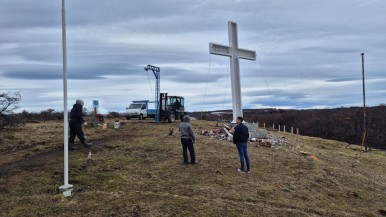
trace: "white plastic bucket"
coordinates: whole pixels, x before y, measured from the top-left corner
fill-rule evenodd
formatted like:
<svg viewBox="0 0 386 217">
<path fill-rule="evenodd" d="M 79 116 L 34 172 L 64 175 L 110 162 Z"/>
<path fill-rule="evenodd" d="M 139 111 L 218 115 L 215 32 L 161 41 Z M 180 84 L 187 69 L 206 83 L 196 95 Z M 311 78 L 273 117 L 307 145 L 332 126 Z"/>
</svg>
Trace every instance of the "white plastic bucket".
<svg viewBox="0 0 386 217">
<path fill-rule="evenodd" d="M 118 121 L 119 122 L 114 122 L 114 128 L 116 129 L 120 128 L 120 122 Z"/>
</svg>

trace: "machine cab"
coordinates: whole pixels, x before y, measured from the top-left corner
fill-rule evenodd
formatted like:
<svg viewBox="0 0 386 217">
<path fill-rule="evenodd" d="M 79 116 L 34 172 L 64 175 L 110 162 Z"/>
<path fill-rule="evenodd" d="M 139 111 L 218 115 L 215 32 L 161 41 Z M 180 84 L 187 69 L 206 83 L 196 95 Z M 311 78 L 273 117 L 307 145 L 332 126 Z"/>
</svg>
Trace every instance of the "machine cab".
<svg viewBox="0 0 386 217">
<path fill-rule="evenodd" d="M 174 111 L 174 110 L 178 112 L 184 112 L 184 98 L 180 96 L 170 96 L 169 95 L 167 104 L 168 110 Z"/>
</svg>

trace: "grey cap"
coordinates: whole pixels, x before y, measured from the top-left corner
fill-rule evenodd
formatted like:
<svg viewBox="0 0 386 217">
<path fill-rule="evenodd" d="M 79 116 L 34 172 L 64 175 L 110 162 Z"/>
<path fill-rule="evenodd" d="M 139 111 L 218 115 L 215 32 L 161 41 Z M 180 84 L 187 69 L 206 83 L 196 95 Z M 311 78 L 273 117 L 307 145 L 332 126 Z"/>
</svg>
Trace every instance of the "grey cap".
<svg viewBox="0 0 386 217">
<path fill-rule="evenodd" d="M 83 106 L 84 104 L 83 100 L 77 99 L 76 102 L 77 105 L 79 105 Z"/>
</svg>

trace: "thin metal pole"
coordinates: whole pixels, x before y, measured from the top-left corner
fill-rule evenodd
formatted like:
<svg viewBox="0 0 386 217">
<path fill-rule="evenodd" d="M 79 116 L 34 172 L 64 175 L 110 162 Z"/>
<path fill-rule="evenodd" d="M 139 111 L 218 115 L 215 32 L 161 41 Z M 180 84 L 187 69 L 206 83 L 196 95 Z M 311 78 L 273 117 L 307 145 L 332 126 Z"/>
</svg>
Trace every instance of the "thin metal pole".
<svg viewBox="0 0 386 217">
<path fill-rule="evenodd" d="M 68 185 L 68 123 L 67 102 L 67 59 L 66 38 L 66 27 L 65 6 L 65 0 L 62 0 L 62 35 L 63 55 L 63 82 L 64 110 L 64 147 L 64 185 Z"/>
<path fill-rule="evenodd" d="M 159 123 L 160 121 L 160 114 L 159 101 L 161 100 L 160 97 L 160 71 L 155 72 L 153 69 L 153 72 L 156 78 L 155 83 L 156 86 L 155 91 L 155 108 L 156 110 L 155 115 L 155 119 L 156 123 Z"/>
<path fill-rule="evenodd" d="M 71 196 L 72 187 L 73 186 L 68 183 L 68 122 L 67 101 L 67 60 L 66 39 L 66 27 L 65 6 L 65 0 L 62 0 L 62 35 L 63 57 L 63 85 L 64 107 L 64 112 L 63 110 L 64 118 L 64 185 L 59 188 L 63 193 L 64 196 Z"/>
<path fill-rule="evenodd" d="M 365 145 L 365 150 L 366 152 L 368 148 L 367 141 L 367 121 L 366 110 L 365 93 L 365 85 L 364 68 L 364 53 L 361 53 L 362 59 L 362 74 L 363 92 L 363 115 L 364 113 L 363 122 L 363 134 L 362 147 L 364 142 Z"/>
</svg>

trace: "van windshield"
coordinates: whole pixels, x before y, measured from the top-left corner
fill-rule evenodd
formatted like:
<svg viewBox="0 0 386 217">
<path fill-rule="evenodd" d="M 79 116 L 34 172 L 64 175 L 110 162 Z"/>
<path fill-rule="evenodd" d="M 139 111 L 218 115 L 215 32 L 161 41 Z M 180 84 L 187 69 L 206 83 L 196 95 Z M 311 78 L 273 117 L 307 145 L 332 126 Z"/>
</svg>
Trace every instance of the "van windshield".
<svg viewBox="0 0 386 217">
<path fill-rule="evenodd" d="M 129 109 L 140 109 L 142 104 L 130 104 L 129 107 Z"/>
</svg>

